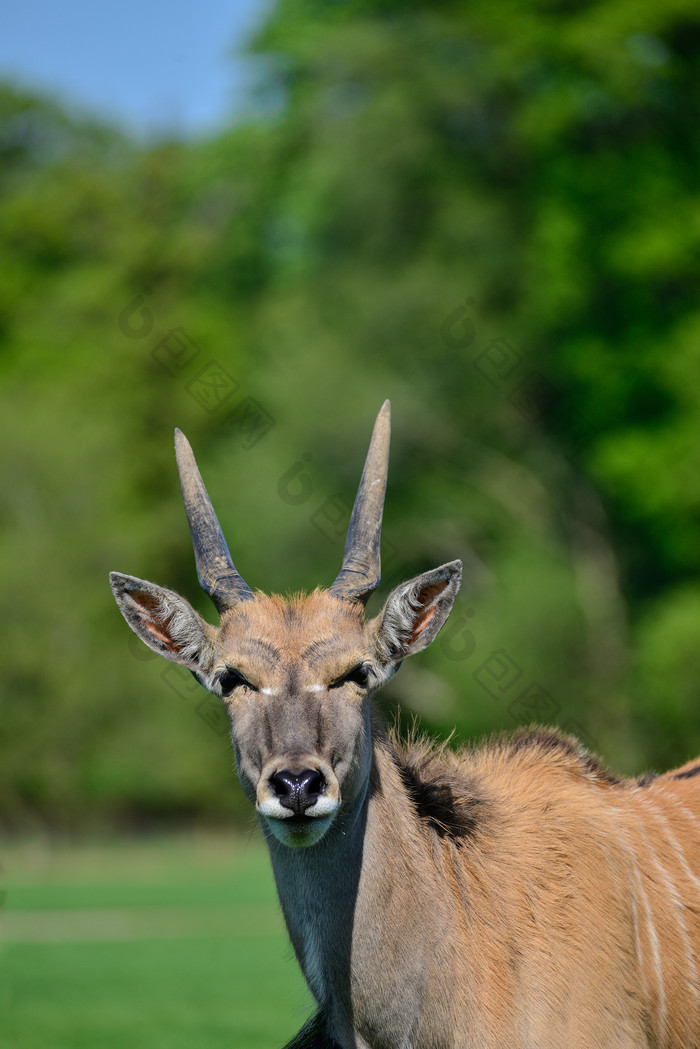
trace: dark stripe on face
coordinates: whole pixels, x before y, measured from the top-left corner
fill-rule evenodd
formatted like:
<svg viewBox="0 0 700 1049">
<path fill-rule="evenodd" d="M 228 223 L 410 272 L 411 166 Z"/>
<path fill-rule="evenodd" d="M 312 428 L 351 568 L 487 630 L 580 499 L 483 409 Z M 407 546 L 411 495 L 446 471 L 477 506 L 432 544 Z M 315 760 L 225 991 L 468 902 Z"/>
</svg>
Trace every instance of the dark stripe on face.
<svg viewBox="0 0 700 1049">
<path fill-rule="evenodd" d="M 288 670 L 285 692 L 286 691 L 288 697 L 298 697 L 299 693 L 299 676 L 296 668 L 294 666 Z"/>
<path fill-rule="evenodd" d="M 241 648 L 241 654 L 254 656 L 263 652 L 274 661 L 281 661 L 281 652 L 273 643 L 256 637 L 250 637 L 246 639 Z"/>
<path fill-rule="evenodd" d="M 265 738 L 265 743 L 268 753 L 271 753 L 273 749 L 273 739 L 271 722 L 270 717 L 270 712 L 267 704 L 265 704 L 262 709 Z"/>
<path fill-rule="evenodd" d="M 328 648 L 334 648 L 338 643 L 338 638 L 319 638 L 319 641 L 314 641 L 304 649 L 301 653 L 301 660 L 305 662 L 309 661 L 312 666 L 319 661 L 321 653 Z"/>
<path fill-rule="evenodd" d="M 322 704 L 319 701 L 316 713 L 316 753 L 320 755 L 322 752 L 325 741 L 325 727 Z"/>
<path fill-rule="evenodd" d="M 320 639 L 313 642 L 301 653 L 301 660 L 308 663 L 311 668 L 327 657 L 328 650 L 337 649 L 341 649 L 345 647 L 340 639 L 334 637 Z"/>
</svg>

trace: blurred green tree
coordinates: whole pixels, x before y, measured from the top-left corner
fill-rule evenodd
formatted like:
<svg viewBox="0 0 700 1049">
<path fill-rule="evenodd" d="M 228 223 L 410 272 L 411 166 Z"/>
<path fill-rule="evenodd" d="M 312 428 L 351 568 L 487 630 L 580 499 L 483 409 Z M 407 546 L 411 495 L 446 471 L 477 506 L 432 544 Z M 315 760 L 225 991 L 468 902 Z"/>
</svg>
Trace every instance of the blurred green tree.
<svg viewBox="0 0 700 1049">
<path fill-rule="evenodd" d="M 284 590 L 332 580 L 342 549 L 342 501 L 352 499 L 373 415 L 386 395 L 395 405 L 395 442 L 385 522 L 385 582 L 459 555 L 468 564 L 461 602 L 439 643 L 403 670 L 383 702 L 418 712 L 430 728 L 471 736 L 533 719 L 556 722 L 581 734 L 622 772 L 682 761 L 700 749 L 700 720 L 695 705 L 699 543 L 698 222 L 700 13 L 689 3 L 507 4 L 494 8 L 350 1 L 339 5 L 278 1 L 253 46 L 261 82 L 246 119 L 211 141 L 141 147 L 7 87 L 0 98 L 1 414 L 7 465 L 1 497 L 7 534 L 2 556 L 8 660 L 0 737 L 0 818 L 10 825 L 230 815 L 237 807 L 224 728 L 205 698 L 134 648 L 105 588 L 108 568 L 133 572 L 182 590 L 201 608 L 169 445 L 173 424 L 189 434 L 240 568 L 252 585 Z"/>
</svg>

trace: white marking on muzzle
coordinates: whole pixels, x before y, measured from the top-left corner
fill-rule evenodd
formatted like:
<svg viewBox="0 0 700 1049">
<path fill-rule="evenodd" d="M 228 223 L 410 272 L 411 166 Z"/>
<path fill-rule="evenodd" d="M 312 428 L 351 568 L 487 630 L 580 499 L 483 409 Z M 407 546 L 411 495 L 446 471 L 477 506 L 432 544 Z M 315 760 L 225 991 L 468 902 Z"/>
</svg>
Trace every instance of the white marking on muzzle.
<svg viewBox="0 0 700 1049">
<path fill-rule="evenodd" d="M 274 795 L 266 798 L 256 806 L 259 813 L 271 819 L 283 820 L 298 817 L 298 813 L 291 809 L 282 805 L 279 798 Z M 316 818 L 328 816 L 334 813 L 340 804 L 336 798 L 321 795 L 314 804 L 308 807 L 303 813 L 304 817 Z"/>
</svg>

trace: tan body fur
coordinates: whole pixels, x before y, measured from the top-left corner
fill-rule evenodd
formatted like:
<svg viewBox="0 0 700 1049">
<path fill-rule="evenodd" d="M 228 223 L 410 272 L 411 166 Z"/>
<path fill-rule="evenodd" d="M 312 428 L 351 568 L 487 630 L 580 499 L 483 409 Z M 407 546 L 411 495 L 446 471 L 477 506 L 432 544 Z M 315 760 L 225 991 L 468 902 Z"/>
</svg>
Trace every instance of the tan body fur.
<svg viewBox="0 0 700 1049">
<path fill-rule="evenodd" d="M 700 774 L 675 778 L 682 768 L 643 784 L 614 778 L 573 740 L 546 729 L 533 730 L 458 754 L 419 742 L 403 744 L 372 719 L 373 764 L 360 846 L 343 830 L 343 842 L 329 836 L 334 859 L 295 849 L 305 881 L 318 865 L 332 891 L 319 909 L 324 931 L 316 936 L 320 954 L 327 943 L 330 957 L 308 958 L 303 935 L 295 934 L 295 906 L 303 892 L 289 872 L 289 849 L 270 840 L 278 887 L 299 961 L 320 1001 L 329 1000 L 329 1029 L 347 1037 L 337 1044 L 382 1049 L 403 1045 L 428 1049 L 558 1049 L 663 1047 L 685 1049 L 700 1045 Z M 322 593 L 283 606 L 279 598 L 261 598 L 259 630 L 270 626 L 271 602 L 293 627 L 282 665 L 294 665 L 293 651 L 324 638 L 326 658 L 314 669 L 328 680 L 362 653 L 348 649 L 349 622 L 339 628 Z M 328 874 L 333 865 L 352 871 L 359 852 L 362 858 L 349 927 L 342 934 L 328 928 L 328 913 L 338 911 L 337 878 Z M 331 988 L 315 986 L 317 966 L 342 972 Z M 308 922 L 311 907 L 304 901 L 301 922 Z M 245 631 L 254 626 L 248 613 Z"/>
<path fill-rule="evenodd" d="M 228 707 L 238 779 L 257 812 L 267 843 L 290 939 L 319 1009 L 286 1049 L 700 1049 L 700 763 L 638 782 L 617 780 L 572 739 L 538 728 L 460 754 L 416 740 L 403 743 L 386 733 L 373 712 L 370 694 L 396 672 L 403 659 L 429 645 L 445 621 L 460 586 L 461 563 L 450 562 L 395 587 L 378 616 L 366 621 L 363 604 L 379 579 L 379 536 L 388 450 L 388 402 L 379 414 L 355 505 L 341 572 L 330 589 L 285 599 L 253 592 L 235 571 L 189 446 L 181 434 L 177 439 L 178 464 L 201 583 L 219 608 L 220 626 L 209 625 L 176 593 L 136 577 L 111 573 L 113 593 L 127 622 L 150 648 L 186 667 Z"/>
<path fill-rule="evenodd" d="M 455 788 L 464 780 L 468 794 L 478 791 L 476 827 L 466 840 L 432 827 L 429 811 L 419 815 L 421 833 L 416 841 L 411 811 L 391 812 L 383 790 L 376 809 L 384 837 L 392 839 L 392 853 L 415 866 L 397 881 L 406 885 L 386 919 L 388 901 L 379 899 L 378 913 L 393 926 L 406 930 L 413 909 L 420 924 L 439 931 L 438 943 L 428 948 L 428 971 L 438 983 L 425 999 L 436 1003 L 432 1014 L 422 1016 L 429 1034 L 421 1045 L 477 1047 L 635 1047 L 662 1046 L 685 1049 L 700 1045 L 700 1003 L 698 973 L 700 950 L 700 819 L 700 776 L 677 780 L 672 772 L 642 787 L 633 782 L 612 782 L 566 739 L 541 729 L 464 755 L 458 761 L 443 754 L 425 772 L 428 783 L 444 767 Z M 398 750 L 377 746 L 379 773 L 393 779 Z M 410 934 L 397 951 L 412 951 Z M 448 1002 L 459 1003 L 451 1016 Z"/>
</svg>

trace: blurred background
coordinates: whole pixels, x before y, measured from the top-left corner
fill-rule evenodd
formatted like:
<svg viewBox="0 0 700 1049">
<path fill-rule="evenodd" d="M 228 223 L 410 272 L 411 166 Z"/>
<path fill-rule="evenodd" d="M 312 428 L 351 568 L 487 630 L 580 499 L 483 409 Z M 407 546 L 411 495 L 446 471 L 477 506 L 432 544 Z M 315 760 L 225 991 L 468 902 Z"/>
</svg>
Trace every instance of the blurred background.
<svg viewBox="0 0 700 1049">
<path fill-rule="evenodd" d="M 384 712 L 463 742 L 538 720 L 576 734 L 616 771 L 630 775 L 683 762 L 700 751 L 700 121 L 700 12 L 688 0 L 545 4 L 512 0 L 496 5 L 359 0 L 252 0 L 246 4 L 82 10 L 35 3 L 14 19 L 0 55 L 0 406 L 4 670 L 0 682 L 0 813 L 8 890 L 1 922 L 17 982 L 0 984 L 0 1004 L 15 1006 L 7 1046 L 134 1044 L 104 1002 L 87 1021 L 83 994 L 66 1014 L 66 973 L 102 974 L 117 961 L 37 955 L 30 915 L 74 907 L 76 877 L 96 908 L 127 905 L 115 886 L 128 883 L 142 908 L 178 870 L 177 906 L 236 894 L 229 841 L 250 839 L 253 822 L 235 780 L 224 712 L 182 670 L 159 660 L 133 638 L 111 598 L 106 576 L 112 568 L 177 588 L 210 620 L 214 612 L 198 588 L 171 446 L 174 425 L 189 436 L 238 568 L 251 585 L 281 592 L 331 583 L 339 567 L 347 522 L 375 414 L 386 396 L 394 408 L 392 463 L 384 522 L 384 582 L 371 610 L 400 579 L 460 556 L 466 577 L 455 612 L 433 647 L 405 667 L 379 700 Z M 305 1009 L 299 984 L 290 988 L 294 1016 L 271 1035 L 256 1009 L 243 1035 L 226 993 L 207 1007 L 211 1030 L 201 1031 L 201 1006 L 175 1023 L 169 1010 L 188 978 L 177 970 L 156 1024 L 152 999 L 128 1019 L 157 1046 L 191 1045 L 190 1021 L 201 1045 L 267 1045 L 291 1036 Z M 256 864 L 251 893 L 268 877 L 255 834 L 236 862 Z M 58 984 L 47 975 L 39 1011 L 28 978 L 51 957 Z M 207 965 L 220 976 L 222 942 L 201 935 Z"/>
</svg>

